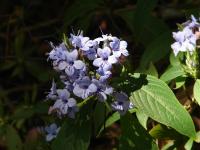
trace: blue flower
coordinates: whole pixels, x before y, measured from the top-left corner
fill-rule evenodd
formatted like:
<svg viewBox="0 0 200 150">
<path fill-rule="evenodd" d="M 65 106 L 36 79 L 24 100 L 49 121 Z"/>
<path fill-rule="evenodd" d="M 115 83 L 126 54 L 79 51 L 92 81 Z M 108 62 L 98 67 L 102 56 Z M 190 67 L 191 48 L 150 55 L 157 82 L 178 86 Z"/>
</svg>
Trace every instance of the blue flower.
<svg viewBox="0 0 200 150">
<path fill-rule="evenodd" d="M 197 22 L 197 20 L 192 14 L 191 16 L 191 20 L 186 21 L 188 22 L 183 23 L 184 28 L 185 27 L 189 27 L 191 29 L 195 28 L 199 28 L 200 26 L 199 22 Z"/>
<path fill-rule="evenodd" d="M 76 36 L 72 34 L 71 33 L 71 37 L 70 40 L 73 46 L 76 48 L 76 47 L 81 49 L 82 50 L 86 51 L 89 50 L 90 47 L 94 45 L 93 44 L 92 40 L 91 40 L 87 37 L 83 37 L 83 35 L 81 34 Z"/>
<path fill-rule="evenodd" d="M 54 123 L 49 126 L 45 127 L 45 130 L 47 134 L 46 137 L 46 141 L 48 141 L 48 142 L 55 138 L 57 135 L 60 129 L 60 127 L 56 127 L 58 126 Z"/>
<path fill-rule="evenodd" d="M 96 49 L 95 48 L 91 48 L 87 51 L 84 51 L 83 54 L 86 55 L 89 60 L 93 60 L 96 59 L 97 55 L 96 53 Z"/>
<path fill-rule="evenodd" d="M 71 52 L 67 51 L 66 52 L 66 60 L 64 61 L 60 61 L 58 65 L 59 70 L 65 70 L 65 71 L 68 76 L 72 76 L 74 74 L 75 70 L 83 70 L 85 67 L 85 63 L 84 65 L 83 61 L 79 60 L 77 60 L 78 56 L 78 52 L 76 49 Z"/>
<path fill-rule="evenodd" d="M 77 80 L 74 84 L 74 86 L 73 93 L 77 96 L 83 99 L 85 99 L 97 91 L 97 88 L 95 84 L 93 83 L 92 82 L 88 76 L 86 76 L 81 79 Z"/>
<path fill-rule="evenodd" d="M 102 49 L 100 48 L 98 48 L 97 53 L 100 58 L 96 58 L 93 62 L 93 65 L 97 67 L 104 67 L 102 68 L 106 71 L 111 69 L 112 68 L 112 64 L 114 64 L 118 62 L 118 61 L 114 55 L 110 55 L 111 53 L 111 51 L 109 47 L 106 47 Z"/>
<path fill-rule="evenodd" d="M 124 115 L 127 111 L 128 110 L 132 108 L 133 106 L 133 104 L 128 100 L 128 96 L 123 92 L 119 92 L 121 93 L 116 93 L 115 96 L 115 100 L 111 105 L 113 109 L 113 110 L 117 111 L 122 115 Z"/>
<path fill-rule="evenodd" d="M 96 72 L 100 75 L 99 79 L 101 82 L 105 82 L 111 75 L 112 74 L 111 71 L 107 70 L 109 71 L 106 71 L 102 68 L 104 67 L 99 67 Z"/>
<path fill-rule="evenodd" d="M 98 42 L 98 44 L 101 42 L 105 42 L 105 45 L 110 39 L 111 41 L 113 37 L 110 35 L 106 35 L 108 34 L 104 35 L 101 35 L 103 36 L 95 39 L 93 40 Z"/>
<path fill-rule="evenodd" d="M 99 101 L 103 102 L 103 101 L 107 100 L 107 95 L 111 95 L 113 92 L 113 88 L 109 86 L 104 83 L 103 83 L 100 81 L 96 79 L 92 79 L 92 82 L 96 85 L 97 89 L 96 91 L 97 97 L 99 100 Z"/>
<path fill-rule="evenodd" d="M 174 32 L 173 33 L 173 38 L 177 41 L 171 45 L 172 50 L 173 49 L 175 56 L 181 51 L 182 52 L 187 52 L 185 51 L 193 52 L 195 50 L 196 44 L 196 38 L 195 34 L 193 34 L 192 30 L 186 27 L 186 29 L 185 27 L 182 31 Z"/>
<path fill-rule="evenodd" d="M 97 56 L 97 52 L 96 52 L 99 47 L 99 45 L 97 41 L 92 41 L 92 46 L 87 50 L 83 50 L 83 55 L 84 55 L 90 60 L 94 60 Z"/>
<path fill-rule="evenodd" d="M 58 98 L 52 107 L 50 108 L 49 113 L 54 112 L 52 111 L 56 111 L 59 117 L 63 116 L 61 115 L 66 115 L 66 113 L 69 117 L 73 117 L 75 116 L 71 114 L 74 113 L 78 111 L 76 107 L 77 107 L 76 102 L 77 101 L 73 98 L 70 98 L 70 94 L 67 89 L 59 89 L 57 90 Z M 72 112 L 73 111 L 75 112 Z"/>
<path fill-rule="evenodd" d="M 50 43 L 52 48 L 54 49 L 49 53 L 47 54 L 49 55 L 48 59 L 50 59 L 59 62 L 57 61 L 64 60 L 66 59 L 66 53 L 64 53 L 68 50 L 67 49 L 64 43 L 62 43 L 58 46 L 55 47 L 52 43 Z"/>
<path fill-rule="evenodd" d="M 112 40 L 112 42 L 110 42 L 110 46 L 112 50 L 114 56 L 118 58 L 122 55 L 126 56 L 130 55 L 129 54 L 126 48 L 127 48 L 127 42 L 125 41 L 120 41 L 117 37 L 113 37 Z"/>
</svg>

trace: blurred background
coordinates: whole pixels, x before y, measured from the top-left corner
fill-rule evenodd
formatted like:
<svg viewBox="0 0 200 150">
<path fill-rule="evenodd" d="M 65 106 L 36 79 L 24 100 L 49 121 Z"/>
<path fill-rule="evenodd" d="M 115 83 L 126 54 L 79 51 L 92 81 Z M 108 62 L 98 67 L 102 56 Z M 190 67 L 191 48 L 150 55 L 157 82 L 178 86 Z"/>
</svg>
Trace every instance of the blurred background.
<svg viewBox="0 0 200 150">
<path fill-rule="evenodd" d="M 35 140 L 37 136 L 38 127 L 46 125 L 52 118 L 47 114 L 48 110 L 48 104 L 43 102 L 51 86 L 52 79 L 57 77 L 51 66 L 51 62 L 47 62 L 47 54 L 51 49 L 49 42 L 51 41 L 56 44 L 62 41 L 63 32 L 67 34 L 73 32 L 77 33 L 79 29 L 84 31 L 84 35 L 93 38 L 101 36 L 101 29 L 104 34 L 111 34 L 119 37 L 125 40 L 129 43 L 128 48 L 130 54 L 128 62 L 130 67 L 133 71 L 145 71 L 150 65 L 154 65 L 160 75 L 169 63 L 168 58 L 171 51 L 172 36 L 171 32 L 177 29 L 176 23 L 182 23 L 192 14 L 198 17 L 200 12 L 200 0 L 72 0 L 60 0 L 56 1 L 42 0 L 34 0 L 30 1 L 24 0 L 1 0 L 0 3 L 0 149 L 19 150 L 24 145 L 25 149 L 49 149 L 49 145 L 41 140 Z"/>
</svg>

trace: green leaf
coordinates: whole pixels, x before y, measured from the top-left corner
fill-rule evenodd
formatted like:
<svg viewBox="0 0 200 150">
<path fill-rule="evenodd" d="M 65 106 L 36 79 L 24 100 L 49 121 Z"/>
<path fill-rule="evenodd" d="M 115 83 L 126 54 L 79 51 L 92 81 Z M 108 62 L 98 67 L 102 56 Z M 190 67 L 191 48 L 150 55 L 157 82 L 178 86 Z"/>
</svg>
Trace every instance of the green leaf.
<svg viewBox="0 0 200 150">
<path fill-rule="evenodd" d="M 152 62 L 150 62 L 150 63 L 147 67 L 143 68 L 139 68 L 135 71 L 137 72 L 151 75 L 157 77 L 158 77 L 158 73 L 156 68 Z"/>
<path fill-rule="evenodd" d="M 195 82 L 193 90 L 194 97 L 197 103 L 200 105 L 200 79 L 197 79 Z"/>
<path fill-rule="evenodd" d="M 115 122 L 119 120 L 120 118 L 120 114 L 117 112 L 114 113 L 107 119 L 105 123 L 101 128 L 99 132 L 99 135 L 104 129 L 105 128 L 111 125 Z"/>
<path fill-rule="evenodd" d="M 110 116 L 108 118 L 105 123 L 101 128 L 99 132 L 99 134 L 106 128 L 113 124 L 115 122 L 119 120 L 120 118 L 120 114 L 117 112 L 114 113 Z M 129 112 L 132 113 L 136 112 L 136 109 L 134 108 L 132 109 L 130 109 Z"/>
<path fill-rule="evenodd" d="M 185 137 L 184 136 L 180 134 L 171 128 L 165 126 L 160 124 L 159 124 L 155 126 L 149 131 L 149 134 L 153 137 L 157 139 L 161 139 L 170 140 L 168 139 L 173 140 L 179 140 L 177 139 L 181 140 Z"/>
<path fill-rule="evenodd" d="M 173 128 L 182 134 L 187 136 L 190 137 L 195 138 L 195 130 L 193 122 L 189 114 L 180 103 L 179 103 L 174 94 L 168 86 L 161 80 L 149 75 L 147 75 L 146 78 L 147 82 L 143 81 L 144 85 L 139 85 L 142 87 L 135 90 L 135 91 L 131 93 L 130 99 L 140 111 L 144 112 L 146 115 L 159 122 L 165 125 Z M 136 79 L 142 75 L 140 74 L 135 74 L 131 77 Z M 135 82 L 131 84 L 135 85 Z"/>
<path fill-rule="evenodd" d="M 186 143 L 184 146 L 185 150 L 191 150 L 193 145 L 193 139 L 191 137 Z"/>
<path fill-rule="evenodd" d="M 135 27 L 134 33 L 136 40 L 143 44 L 146 48 L 153 42 L 163 34 L 167 32 L 168 33 L 170 33 L 168 26 L 161 20 L 157 18 L 150 15 L 145 15 L 143 19 L 139 19 L 141 20 L 138 22 L 137 21 L 135 17 L 134 20 L 134 21 L 138 23 L 141 23 L 136 26 Z M 158 43 L 160 44 L 165 43 L 163 40 L 162 43 Z M 168 40 L 172 39 L 170 38 L 170 36 Z M 149 36 L 144 36 L 144 35 L 148 35 Z M 160 51 L 162 51 L 161 49 Z M 152 38 L 149 38 L 150 37 Z"/>
<path fill-rule="evenodd" d="M 32 107 L 28 106 L 22 106 L 18 108 L 17 108 L 15 112 L 11 117 L 11 119 L 15 120 L 22 119 L 26 119 L 31 117 L 34 113 L 34 111 Z"/>
<path fill-rule="evenodd" d="M 162 21 L 157 18 L 152 16 L 151 13 L 151 12 L 155 7 L 158 1 L 159 0 L 138 0 L 137 2 L 137 6 L 134 13 L 134 20 L 133 24 L 134 28 L 134 34 L 137 41 L 141 42 L 145 46 L 152 42 L 161 34 L 162 34 L 164 30 L 165 32 L 169 30 L 166 24 Z M 149 36 L 144 36 L 144 35 L 148 35 Z M 150 37 L 152 38 L 149 38 Z"/>
<path fill-rule="evenodd" d="M 148 13 L 152 12 L 150 11 L 154 9 L 158 1 L 159 0 L 138 0 L 137 3 L 137 17 L 141 16 L 142 15 L 146 15 L 144 14 L 142 13 Z"/>
<path fill-rule="evenodd" d="M 200 143 L 200 132 L 199 130 L 196 134 L 196 139 L 194 141 L 198 143 Z"/>
<path fill-rule="evenodd" d="M 84 19 L 88 20 L 87 24 L 84 22 L 85 26 L 87 25 L 88 26 L 90 25 L 90 23 L 89 21 L 93 13 L 94 15 L 96 11 L 102 7 L 103 7 L 103 1 L 99 0 L 75 0 L 66 10 L 65 8 L 64 16 L 63 25 L 64 23 L 63 30 L 66 30 L 69 26 L 71 24 L 75 21 L 77 20 L 79 22 L 83 22 Z M 86 28 L 88 27 L 84 27 Z"/>
<path fill-rule="evenodd" d="M 133 32 L 134 32 L 134 28 L 133 25 L 135 12 L 133 8 L 125 8 L 117 10 L 114 12 L 119 16 L 125 21 L 126 21 L 126 23 L 131 30 Z"/>
<path fill-rule="evenodd" d="M 106 119 L 106 117 L 108 113 L 108 111 L 106 109 L 105 104 L 101 102 L 97 102 L 94 112 L 94 117 L 93 115 L 94 119 L 94 125 L 95 135 L 97 134 L 95 133 L 100 133 L 100 130 L 103 130 L 101 129 Z"/>
<path fill-rule="evenodd" d="M 185 76 L 180 76 L 176 78 L 175 79 L 176 86 L 175 89 L 177 89 L 181 87 L 185 84 L 186 78 Z"/>
<path fill-rule="evenodd" d="M 172 80 L 173 79 L 177 78 L 177 77 L 185 75 L 185 73 L 182 67 L 180 66 L 171 66 L 161 75 L 160 79 L 164 81 L 164 82 L 168 82 Z"/>
<path fill-rule="evenodd" d="M 17 132 L 13 127 L 8 125 L 6 131 L 6 141 L 8 149 L 9 150 L 22 150 L 23 148 L 23 146 L 20 138 Z"/>
<path fill-rule="evenodd" d="M 177 55 L 176 57 L 172 51 L 170 54 L 169 60 L 171 65 L 174 66 L 180 66 L 181 65 L 179 60 Z"/>
<path fill-rule="evenodd" d="M 137 112 L 136 110 L 136 115 L 139 122 L 146 130 L 147 128 L 147 124 L 148 116 L 144 113 L 138 110 Z"/>
<path fill-rule="evenodd" d="M 145 52 L 143 54 L 140 62 L 140 66 L 146 67 L 150 62 L 154 62 L 153 63 L 159 60 L 168 54 L 169 50 L 171 49 L 170 46 L 172 40 L 171 36 L 171 32 L 167 32 L 163 33 L 158 36 L 149 44 L 148 45 L 146 48 Z"/>
<path fill-rule="evenodd" d="M 184 146 L 185 150 L 191 150 L 192 148 L 193 143 L 193 139 L 191 137 Z"/>
<path fill-rule="evenodd" d="M 156 150 L 158 149 L 157 145 L 154 143 L 153 139 L 140 124 L 136 118 L 136 116 L 129 113 L 128 113 L 124 116 L 122 116 L 120 120 L 121 124 L 122 132 L 122 136 L 120 137 L 120 141 L 119 150 Z"/>
<path fill-rule="evenodd" d="M 77 121 L 67 119 L 69 120 L 65 121 L 61 128 L 57 137 L 53 142 L 51 148 L 52 146 L 52 150 L 66 150 L 66 148 L 70 150 L 84 150 L 88 149 L 89 144 L 90 140 L 91 130 L 91 122 L 88 120 Z"/>
</svg>

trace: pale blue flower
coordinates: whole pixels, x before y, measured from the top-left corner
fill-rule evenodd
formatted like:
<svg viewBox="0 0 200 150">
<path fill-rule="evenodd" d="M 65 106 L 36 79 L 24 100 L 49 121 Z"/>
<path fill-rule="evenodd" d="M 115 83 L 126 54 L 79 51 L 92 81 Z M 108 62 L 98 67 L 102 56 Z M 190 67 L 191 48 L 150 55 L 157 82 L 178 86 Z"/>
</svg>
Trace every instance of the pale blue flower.
<svg viewBox="0 0 200 150">
<path fill-rule="evenodd" d="M 97 50 L 99 47 L 99 46 L 98 42 L 93 40 L 92 42 L 92 46 L 87 50 L 84 50 L 83 53 L 89 60 L 93 60 L 96 59 L 97 55 Z"/>
<path fill-rule="evenodd" d="M 60 118 L 62 116 L 65 115 L 66 115 L 70 116 L 67 114 L 71 113 L 73 107 L 77 107 L 76 103 L 77 104 L 75 99 L 73 98 L 68 98 L 64 100 L 62 99 L 60 99 L 56 100 L 56 101 L 53 106 L 52 105 L 51 111 L 54 111 L 55 110 Z"/>
<path fill-rule="evenodd" d="M 58 126 L 54 123 L 50 125 L 46 127 L 45 126 L 45 130 L 47 134 L 46 135 L 46 141 L 48 141 L 48 142 L 55 138 L 56 138 L 57 135 L 60 129 L 60 127 L 56 127 Z"/>
<path fill-rule="evenodd" d="M 183 23 L 184 28 L 185 27 L 189 27 L 190 29 L 199 28 L 200 26 L 199 22 L 197 22 L 197 20 L 192 14 L 191 16 L 191 20 L 186 21 L 188 22 Z"/>
<path fill-rule="evenodd" d="M 88 76 L 86 76 L 81 79 L 77 80 L 74 84 L 74 86 L 73 93 L 77 96 L 83 99 L 85 99 L 97 91 L 97 88 L 95 84 L 93 83 L 92 82 Z"/>
<path fill-rule="evenodd" d="M 124 115 L 129 109 L 133 108 L 133 104 L 128 100 L 128 96 L 123 92 L 119 92 L 121 93 L 116 93 L 115 96 L 115 100 L 111 105 L 113 109 L 113 110 L 117 111 L 122 115 Z"/>
<path fill-rule="evenodd" d="M 130 55 L 129 54 L 126 48 L 127 48 L 127 42 L 125 41 L 120 41 L 117 37 L 113 37 L 112 40 L 112 42 L 110 42 L 110 46 L 112 50 L 114 56 L 118 58 L 122 55 L 126 56 Z"/>
<path fill-rule="evenodd" d="M 185 51 L 193 52 L 195 50 L 196 44 L 196 37 L 194 33 L 193 33 L 191 29 L 187 28 L 185 28 L 181 31 L 175 32 L 173 32 L 173 38 L 177 41 L 171 45 L 172 50 L 173 49 L 175 56 L 180 52 L 187 52 Z"/>
<path fill-rule="evenodd" d="M 95 48 L 91 48 L 87 51 L 84 51 L 83 54 L 86 55 L 89 60 L 93 60 L 96 59 L 97 55 L 96 53 L 96 49 Z"/>
<path fill-rule="evenodd" d="M 72 34 L 71 33 L 71 37 L 70 40 L 73 46 L 76 48 L 76 47 L 81 49 L 82 50 L 86 51 L 89 50 L 90 47 L 94 45 L 93 44 L 92 40 L 89 39 L 89 37 L 83 37 L 83 35 L 81 34 L 76 36 Z"/>
<path fill-rule="evenodd" d="M 106 71 L 111 69 L 112 68 L 112 64 L 114 64 L 118 62 L 118 61 L 114 55 L 111 55 L 111 51 L 109 47 L 106 47 L 102 49 L 100 48 L 98 48 L 97 53 L 99 57 L 100 58 L 96 58 L 93 62 L 93 65 L 97 67 L 104 67 L 102 68 Z"/>
<path fill-rule="evenodd" d="M 63 116 L 64 115 L 73 116 L 75 116 L 71 114 L 77 112 L 77 109 L 74 109 L 77 107 L 76 102 L 77 101 L 73 98 L 70 98 L 70 94 L 68 90 L 66 89 L 58 89 L 57 92 L 58 98 L 52 107 L 50 107 L 49 113 L 54 112 L 52 111 L 56 111 L 59 117 Z M 72 112 L 73 111 L 75 112 Z"/>
<path fill-rule="evenodd" d="M 64 43 L 62 43 L 58 46 L 55 47 L 52 43 L 50 43 L 52 48 L 54 49 L 49 53 L 47 54 L 50 56 L 47 58 L 55 61 L 65 60 L 66 58 L 66 53 L 67 49 Z"/>
<path fill-rule="evenodd" d="M 108 34 L 104 35 L 101 35 L 103 36 L 95 39 L 93 40 L 98 42 L 98 44 L 101 42 L 107 42 L 111 40 L 112 40 L 113 37 L 110 35 L 106 35 Z"/>
<path fill-rule="evenodd" d="M 77 60 L 78 56 L 78 52 L 75 48 L 75 50 L 71 51 L 72 52 L 66 51 L 66 60 L 64 61 L 60 61 L 58 65 L 58 68 L 61 70 L 65 70 L 65 71 L 68 76 L 72 76 L 77 68 L 77 70 L 81 70 L 85 68 L 85 63 L 84 65 L 83 61 L 79 60 Z"/>
<path fill-rule="evenodd" d="M 104 70 L 103 67 L 99 67 L 97 70 L 97 72 L 100 76 L 99 79 L 101 82 L 105 82 L 111 75 L 112 74 L 111 71 L 107 70 Z"/>
<path fill-rule="evenodd" d="M 103 83 L 100 81 L 96 79 L 92 79 L 92 82 L 96 85 L 97 89 L 96 92 L 98 100 L 102 102 L 106 100 L 107 100 L 107 95 L 111 95 L 113 92 L 113 88 L 104 83 Z"/>
</svg>

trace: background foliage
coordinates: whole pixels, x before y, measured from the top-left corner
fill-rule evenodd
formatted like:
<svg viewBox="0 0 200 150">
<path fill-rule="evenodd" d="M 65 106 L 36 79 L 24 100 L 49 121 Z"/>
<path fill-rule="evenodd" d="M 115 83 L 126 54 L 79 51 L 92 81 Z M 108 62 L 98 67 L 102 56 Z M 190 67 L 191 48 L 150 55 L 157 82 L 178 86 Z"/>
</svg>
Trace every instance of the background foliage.
<svg viewBox="0 0 200 150">
<path fill-rule="evenodd" d="M 105 33 L 111 33 L 128 41 L 129 45 L 128 49 L 130 54 L 128 62 L 130 69 L 136 72 L 142 72 L 154 75 L 159 77 L 166 82 L 177 77 L 173 75 L 183 75 L 182 71 L 173 67 L 167 69 L 172 72 L 171 76 L 162 74 L 173 58 L 168 59 L 171 52 L 172 37 L 171 32 L 176 29 L 176 23 L 184 22 L 186 17 L 188 17 L 192 14 L 198 16 L 200 11 L 200 0 L 101 0 L 76 0 L 72 1 L 66 0 L 55 1 L 41 0 L 28 1 L 22 0 L 12 0 L 8 1 L 2 0 L 0 3 L 0 149 L 7 148 L 11 150 L 19 150 L 23 147 L 26 149 L 51 149 L 49 145 L 45 142 L 43 137 L 40 137 L 36 131 L 38 127 L 46 125 L 54 119 L 47 114 L 48 110 L 48 103 L 44 103 L 43 101 L 50 86 L 52 79 L 57 77 L 50 64 L 46 60 L 47 56 L 45 54 L 50 51 L 49 41 L 56 43 L 61 42 L 63 33 L 75 32 L 79 29 L 83 30 L 85 35 L 92 37 L 96 37 L 102 34 L 100 29 Z M 93 137 L 90 145 L 91 149 L 97 148 L 97 145 L 101 145 L 101 140 L 97 140 Z M 131 122 L 135 117 L 128 114 L 121 120 L 121 124 L 127 120 Z M 196 122 L 200 122 L 199 109 L 192 114 Z M 135 124 L 131 128 L 137 128 L 139 132 L 144 129 Z M 110 141 L 106 146 L 108 149 L 113 146 Z M 89 139 L 82 137 L 86 143 L 90 143 Z M 155 131 L 151 131 L 156 138 L 161 135 L 156 135 Z M 127 136 L 122 138 L 122 142 L 127 142 L 123 138 L 131 138 Z M 128 129 L 121 127 L 125 134 Z M 196 123 L 196 128 L 200 129 L 200 124 Z M 164 128 L 159 127 L 156 129 L 164 131 Z M 146 143 L 142 140 L 143 134 L 141 140 L 136 142 Z M 67 127 L 62 130 L 71 131 Z M 81 144 L 83 149 L 85 143 Z M 90 133 L 89 128 L 87 133 Z M 197 82 L 196 87 L 199 86 Z M 147 141 L 152 139 L 146 139 Z"/>
</svg>

